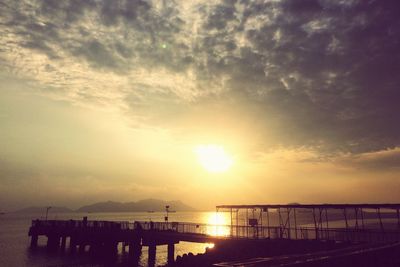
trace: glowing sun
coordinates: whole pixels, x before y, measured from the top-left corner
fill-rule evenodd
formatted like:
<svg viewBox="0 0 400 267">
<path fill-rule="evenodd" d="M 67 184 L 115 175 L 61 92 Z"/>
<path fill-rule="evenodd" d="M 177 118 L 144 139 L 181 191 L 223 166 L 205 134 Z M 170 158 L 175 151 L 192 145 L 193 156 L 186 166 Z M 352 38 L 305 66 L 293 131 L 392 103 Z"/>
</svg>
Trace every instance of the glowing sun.
<svg viewBox="0 0 400 267">
<path fill-rule="evenodd" d="M 215 173 L 220 173 L 225 172 L 230 169 L 233 163 L 233 159 L 230 155 L 226 153 L 222 146 L 214 145 L 200 145 L 195 148 L 195 152 L 198 160 L 204 169 L 210 172 Z"/>
</svg>

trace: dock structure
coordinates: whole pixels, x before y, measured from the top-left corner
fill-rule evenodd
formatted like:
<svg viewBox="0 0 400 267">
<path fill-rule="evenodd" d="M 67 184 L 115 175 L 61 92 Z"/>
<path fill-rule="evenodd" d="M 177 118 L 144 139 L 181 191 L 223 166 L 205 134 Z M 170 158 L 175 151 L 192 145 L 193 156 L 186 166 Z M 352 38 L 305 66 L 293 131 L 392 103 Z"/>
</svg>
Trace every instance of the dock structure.
<svg viewBox="0 0 400 267">
<path fill-rule="evenodd" d="M 88 250 L 95 255 L 107 256 L 111 258 L 116 256 L 118 252 L 118 246 L 122 244 L 123 252 L 127 246 L 131 258 L 138 260 L 141 254 L 143 245 L 148 247 L 148 260 L 149 266 L 155 266 L 157 246 L 168 245 L 168 264 L 173 264 L 175 253 L 175 244 L 182 242 L 211 243 L 216 244 L 234 242 L 241 240 L 248 242 L 264 240 L 314 240 L 336 242 L 367 243 L 375 244 L 380 243 L 400 242 L 400 204 L 342 204 L 304 205 L 294 204 L 292 205 L 221 205 L 216 207 L 217 214 L 223 212 L 228 212 L 230 216 L 230 224 L 222 225 L 214 225 L 194 223 L 172 222 L 142 222 L 89 221 L 86 216 L 81 220 L 33 220 L 29 232 L 32 248 L 37 246 L 39 236 L 47 236 L 47 246 L 49 250 L 65 250 L 69 248 L 70 253 L 84 252 Z M 345 223 L 343 227 L 333 227 L 333 222 L 341 220 Z M 385 222 L 388 218 L 391 222 L 391 228 L 385 228 Z"/>
<path fill-rule="evenodd" d="M 222 205 L 216 206 L 216 212 L 228 212 L 230 215 L 230 223 L 229 228 L 231 237 L 303 239 L 332 240 L 358 242 L 382 242 L 395 240 L 399 240 L 400 226 L 400 204 L 290 204 L 286 205 L 272 204 L 264 205 Z M 330 225 L 330 223 L 340 221 L 344 223 L 340 227 Z M 384 219 L 391 220 L 390 228 L 385 226 Z"/>
</svg>

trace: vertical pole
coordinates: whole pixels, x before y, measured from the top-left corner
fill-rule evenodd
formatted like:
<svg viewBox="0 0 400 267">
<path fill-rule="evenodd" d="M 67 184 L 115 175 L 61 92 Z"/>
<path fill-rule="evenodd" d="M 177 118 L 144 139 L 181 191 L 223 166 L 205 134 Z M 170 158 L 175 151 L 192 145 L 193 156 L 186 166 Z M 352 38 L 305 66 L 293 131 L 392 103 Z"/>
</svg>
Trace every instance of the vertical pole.
<svg viewBox="0 0 400 267">
<path fill-rule="evenodd" d="M 288 234 L 288 238 L 289 240 L 291 236 L 291 232 L 290 217 L 290 208 L 287 208 L 287 220 L 288 226 L 287 230 L 288 228 L 287 232 Z"/>
<path fill-rule="evenodd" d="M 400 230 L 400 212 L 399 208 L 396 209 L 398 224 L 398 230 Z"/>
<path fill-rule="evenodd" d="M 217 207 L 216 206 L 215 221 L 215 235 L 219 236 L 218 235 L 218 222 L 217 224 L 218 218 L 218 211 L 219 211 Z"/>
<path fill-rule="evenodd" d="M 249 236 L 248 221 L 248 208 L 246 208 L 246 238 L 250 237 Z"/>
<path fill-rule="evenodd" d="M 153 267 L 155 266 L 156 252 L 156 246 L 155 244 L 151 244 L 149 245 L 148 256 L 148 265 L 149 267 Z"/>
<path fill-rule="evenodd" d="M 239 232 L 239 210 L 237 207 L 236 212 L 236 235 L 238 238 Z"/>
<path fill-rule="evenodd" d="M 85 252 L 85 244 L 84 243 L 80 243 L 79 246 L 79 253 L 81 253 Z"/>
<path fill-rule="evenodd" d="M 66 246 L 66 240 L 67 236 L 62 236 L 61 239 L 61 250 L 64 251 Z"/>
<path fill-rule="evenodd" d="M 322 229 L 323 229 L 323 221 L 322 216 L 323 208 L 318 208 L 319 216 L 319 220 L 318 227 Z"/>
<path fill-rule="evenodd" d="M 384 228 L 381 216 L 380 209 L 381 208 L 377 208 L 377 213 L 378 211 L 379 220 L 382 233 L 383 231 L 384 233 Z"/>
<path fill-rule="evenodd" d="M 233 219 L 232 208 L 230 208 L 230 235 L 232 238 L 233 234 Z"/>
<path fill-rule="evenodd" d="M 297 239 L 297 223 L 296 212 L 296 208 L 294 208 L 294 221 L 295 227 L 294 225 L 295 229 L 295 239 Z"/>
<path fill-rule="evenodd" d="M 129 255 L 130 257 L 134 256 L 134 250 L 135 252 L 134 248 L 134 244 L 135 243 L 131 242 L 129 244 L 128 252 L 129 250 Z"/>
<path fill-rule="evenodd" d="M 71 235 L 70 240 L 70 246 L 69 244 L 70 248 L 70 253 L 73 254 L 76 252 L 76 246 L 77 244 L 76 237 L 72 237 Z"/>
<path fill-rule="evenodd" d="M 129 256 L 136 258 L 136 259 L 140 257 L 142 248 L 141 241 L 140 237 L 136 237 L 134 240 L 129 243 Z"/>
<path fill-rule="evenodd" d="M 329 209 L 325 208 L 325 213 L 326 227 L 327 238 L 329 241 L 329 223 L 328 214 L 327 210 Z"/>
<path fill-rule="evenodd" d="M 252 226 L 253 236 L 253 238 L 255 238 L 256 232 L 255 226 Z M 255 219 L 255 209 L 253 206 L 252 211 L 252 219 Z"/>
<path fill-rule="evenodd" d="M 358 225 L 358 208 L 355 208 L 355 221 L 356 219 L 355 224 L 355 228 L 358 229 L 359 228 Z"/>
<path fill-rule="evenodd" d="M 47 222 L 49 210 L 53 207 L 51 207 L 50 206 L 46 208 L 46 214 L 45 219 Z"/>
<path fill-rule="evenodd" d="M 364 218 L 363 212 L 363 208 L 361 208 L 360 211 L 361 211 L 361 215 L 362 227 L 363 231 L 365 229 Z"/>
<path fill-rule="evenodd" d="M 171 266 L 174 264 L 174 253 L 175 255 L 174 243 L 169 243 L 168 246 L 168 265 Z"/>
<path fill-rule="evenodd" d="M 278 208 L 279 225 L 279 238 L 282 238 L 282 228 L 281 215 L 280 208 Z"/>
<path fill-rule="evenodd" d="M 268 206 L 266 210 L 267 214 L 267 220 L 268 234 L 268 238 L 271 238 L 270 233 L 270 224 L 269 215 L 269 211 Z"/>
<path fill-rule="evenodd" d="M 329 229 L 329 223 L 328 214 L 327 210 L 329 209 L 325 208 L 325 216 L 326 224 L 326 228 Z"/>
<path fill-rule="evenodd" d="M 260 208 L 260 220 L 262 221 L 260 221 L 262 232 L 262 238 L 264 238 L 264 234 L 263 221 L 263 208 Z"/>
<path fill-rule="evenodd" d="M 346 237 L 347 242 L 349 239 L 348 227 L 348 223 L 346 209 L 345 207 L 343 211 L 344 213 L 345 222 L 346 230 L 345 229 Z"/>
<path fill-rule="evenodd" d="M 319 239 L 318 234 L 318 229 L 316 221 L 315 212 L 315 208 L 312 208 L 313 216 L 314 223 L 315 233 L 315 239 Z"/>
<path fill-rule="evenodd" d="M 35 234 L 31 236 L 31 248 L 33 248 L 37 247 L 38 239 L 38 235 Z"/>
<path fill-rule="evenodd" d="M 323 208 L 318 208 L 319 216 L 319 220 L 318 227 L 320 230 L 321 235 L 322 233 L 322 239 L 323 237 L 323 220 L 322 218 Z"/>
</svg>

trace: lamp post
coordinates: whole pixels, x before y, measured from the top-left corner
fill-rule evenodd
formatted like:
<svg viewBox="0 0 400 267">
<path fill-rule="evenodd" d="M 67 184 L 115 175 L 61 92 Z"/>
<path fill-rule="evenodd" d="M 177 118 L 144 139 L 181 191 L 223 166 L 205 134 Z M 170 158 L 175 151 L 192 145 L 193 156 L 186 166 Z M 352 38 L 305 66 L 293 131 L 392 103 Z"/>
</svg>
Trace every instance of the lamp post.
<svg viewBox="0 0 400 267">
<path fill-rule="evenodd" d="M 168 204 L 166 207 L 165 205 L 166 211 L 165 222 L 168 222 L 168 218 L 169 210 L 170 206 Z"/>
<path fill-rule="evenodd" d="M 50 206 L 46 208 L 46 215 L 45 219 L 47 222 L 48 214 L 49 210 L 53 207 Z"/>
</svg>

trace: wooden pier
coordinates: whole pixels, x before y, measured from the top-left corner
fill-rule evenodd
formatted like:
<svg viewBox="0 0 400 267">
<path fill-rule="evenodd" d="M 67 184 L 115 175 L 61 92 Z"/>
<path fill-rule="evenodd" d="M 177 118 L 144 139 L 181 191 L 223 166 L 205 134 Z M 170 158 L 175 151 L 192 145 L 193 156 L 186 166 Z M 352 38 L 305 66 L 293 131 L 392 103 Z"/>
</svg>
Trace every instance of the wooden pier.
<svg viewBox="0 0 400 267">
<path fill-rule="evenodd" d="M 88 250 L 95 255 L 112 258 L 118 254 L 118 246 L 122 244 L 123 252 L 127 246 L 130 258 L 138 260 L 141 254 L 143 245 L 148 247 L 148 266 L 155 266 L 157 246 L 168 245 L 168 264 L 174 264 L 175 245 L 181 241 L 190 242 L 218 244 L 241 240 L 248 242 L 264 240 L 312 240 L 336 242 L 363 243 L 381 243 L 400 242 L 400 228 L 399 211 L 400 205 L 382 206 L 364 206 L 364 209 L 371 208 L 379 210 L 378 219 L 380 227 L 372 229 L 365 227 L 364 217 L 371 217 L 371 213 L 365 214 L 362 206 L 355 206 L 356 209 L 361 209 L 361 214 L 356 212 L 356 216 L 362 216 L 362 222 L 357 221 L 352 228 L 348 222 L 346 210 L 351 206 L 330 206 L 318 207 L 311 205 L 290 205 L 259 206 L 217 206 L 218 211 L 222 209 L 229 210 L 231 218 L 231 225 L 215 225 L 174 222 L 123 222 L 101 221 L 90 221 L 85 217 L 81 220 L 33 220 L 29 231 L 32 249 L 37 246 L 39 236 L 47 236 L 47 248 L 52 251 L 69 249 L 70 253 L 84 252 Z M 329 227 L 328 208 L 335 209 L 343 208 L 347 226 L 343 228 L 335 228 Z M 399 228 L 395 229 L 384 229 L 380 208 L 391 208 L 395 211 L 391 216 L 397 220 Z M 305 227 L 297 222 L 296 212 L 303 212 L 309 208 L 315 225 Z M 277 225 L 272 225 L 269 219 L 274 211 L 279 220 Z M 240 209 L 245 209 L 245 218 L 240 220 Z M 281 209 L 286 209 L 286 219 L 282 213 Z M 322 214 L 326 215 L 324 221 Z M 267 220 L 263 219 L 267 215 Z"/>
</svg>

